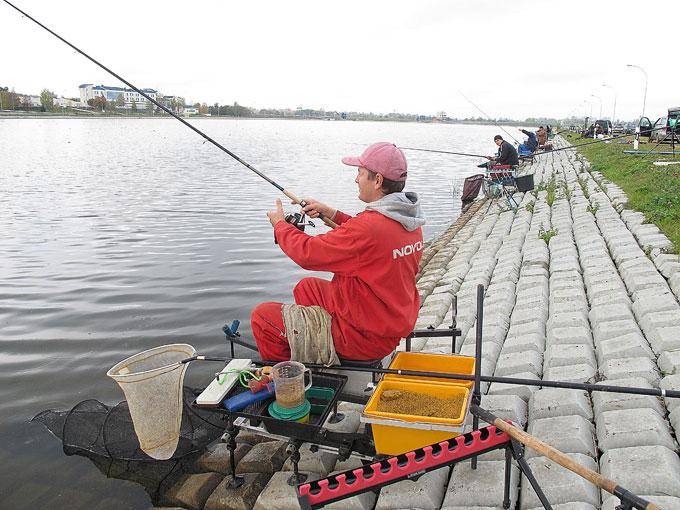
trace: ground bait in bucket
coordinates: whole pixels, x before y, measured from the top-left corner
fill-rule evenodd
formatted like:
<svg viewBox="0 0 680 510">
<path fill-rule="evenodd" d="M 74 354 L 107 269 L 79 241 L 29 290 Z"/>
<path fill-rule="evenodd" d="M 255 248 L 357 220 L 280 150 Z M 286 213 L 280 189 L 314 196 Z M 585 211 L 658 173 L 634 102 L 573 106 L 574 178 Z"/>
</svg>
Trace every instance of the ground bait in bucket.
<svg viewBox="0 0 680 510">
<path fill-rule="evenodd" d="M 430 395 L 401 390 L 386 390 L 383 391 L 377 404 L 376 411 L 397 414 L 404 414 L 454 419 L 460 416 L 461 409 L 464 405 L 464 395 L 460 395 L 449 399 L 436 397 Z"/>
</svg>

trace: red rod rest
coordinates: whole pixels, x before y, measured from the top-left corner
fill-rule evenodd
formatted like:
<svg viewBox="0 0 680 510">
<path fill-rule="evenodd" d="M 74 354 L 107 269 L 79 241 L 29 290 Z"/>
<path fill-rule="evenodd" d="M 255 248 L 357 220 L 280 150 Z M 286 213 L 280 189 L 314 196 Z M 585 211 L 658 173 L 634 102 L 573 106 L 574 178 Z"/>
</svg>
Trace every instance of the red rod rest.
<svg viewBox="0 0 680 510">
<path fill-rule="evenodd" d="M 302 484 L 297 488 L 299 497 L 305 497 L 312 507 L 335 499 L 365 492 L 374 487 L 386 485 L 391 482 L 421 474 L 434 468 L 453 463 L 459 459 L 472 456 L 477 453 L 498 447 L 510 441 L 510 436 L 493 426 L 488 426 L 482 429 L 396 456 L 390 457 L 363 467 L 350 470 L 312 482 Z"/>
</svg>

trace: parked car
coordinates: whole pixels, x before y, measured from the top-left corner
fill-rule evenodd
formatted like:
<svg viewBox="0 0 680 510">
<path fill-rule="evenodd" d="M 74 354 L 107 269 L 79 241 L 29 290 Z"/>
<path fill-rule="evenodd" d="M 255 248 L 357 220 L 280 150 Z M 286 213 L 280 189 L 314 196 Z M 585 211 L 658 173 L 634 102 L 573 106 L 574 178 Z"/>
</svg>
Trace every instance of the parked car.
<svg viewBox="0 0 680 510">
<path fill-rule="evenodd" d="M 651 132 L 649 136 L 650 142 L 671 143 L 672 137 L 675 132 L 678 120 L 680 119 L 680 107 L 673 108 L 669 108 L 667 115 L 659 118 L 654 124 Z M 678 142 L 678 137 L 675 133 L 675 141 Z"/>
<path fill-rule="evenodd" d="M 593 124 L 586 130 L 585 135 L 587 137 L 595 137 L 600 134 L 609 134 L 612 128 L 612 124 L 610 120 L 596 120 L 594 124 Z"/>
</svg>

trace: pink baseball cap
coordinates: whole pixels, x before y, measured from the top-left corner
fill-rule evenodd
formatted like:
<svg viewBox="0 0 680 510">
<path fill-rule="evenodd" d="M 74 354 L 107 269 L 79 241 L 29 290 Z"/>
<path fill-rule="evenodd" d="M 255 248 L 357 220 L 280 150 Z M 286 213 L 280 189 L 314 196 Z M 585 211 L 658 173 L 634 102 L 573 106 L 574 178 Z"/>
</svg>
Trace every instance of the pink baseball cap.
<svg viewBox="0 0 680 510">
<path fill-rule="evenodd" d="M 346 165 L 359 167 L 363 167 L 375 173 L 379 173 L 385 178 L 394 181 L 406 181 L 407 175 L 407 161 L 402 151 L 392 143 L 386 142 L 379 142 L 370 146 L 358 157 L 343 157 L 342 162 Z"/>
</svg>

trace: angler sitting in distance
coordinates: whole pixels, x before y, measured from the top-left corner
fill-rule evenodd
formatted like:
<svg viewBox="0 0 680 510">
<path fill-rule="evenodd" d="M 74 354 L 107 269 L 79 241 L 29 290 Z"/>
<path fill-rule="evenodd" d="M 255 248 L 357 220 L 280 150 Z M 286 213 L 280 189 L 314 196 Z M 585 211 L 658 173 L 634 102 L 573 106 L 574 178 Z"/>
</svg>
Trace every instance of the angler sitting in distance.
<svg viewBox="0 0 680 510">
<path fill-rule="evenodd" d="M 279 245 L 285 254 L 305 270 L 334 272 L 332 280 L 310 277 L 302 279 L 292 290 L 296 305 L 273 302 L 260 303 L 251 314 L 251 326 L 262 360 L 294 360 L 313 363 L 337 364 L 340 359 L 363 360 L 379 359 L 394 351 L 400 340 L 411 332 L 417 319 L 420 300 L 415 279 L 423 249 L 422 226 L 425 221 L 416 193 L 402 191 L 406 183 L 407 163 L 403 152 L 391 143 L 381 142 L 369 146 L 360 157 L 346 157 L 341 160 L 346 165 L 358 167 L 356 181 L 359 191 L 359 199 L 368 205 L 355 218 L 312 199 L 307 200 L 303 211 L 313 218 L 323 215 L 338 224 L 338 228 L 316 236 L 310 236 L 285 221 L 281 200 L 276 200 L 276 210 L 267 213 Z"/>
<path fill-rule="evenodd" d="M 498 151 L 496 157 L 487 157 L 490 161 L 489 165 L 508 165 L 515 166 L 519 164 L 518 153 L 514 146 L 508 142 L 503 140 L 502 135 L 495 135 L 494 141 L 498 147 Z"/>
<path fill-rule="evenodd" d="M 523 155 L 531 155 L 537 148 L 539 144 L 536 133 L 522 129 L 519 130 L 528 137 L 523 143 L 519 145 L 518 150 L 519 154 Z"/>
</svg>

